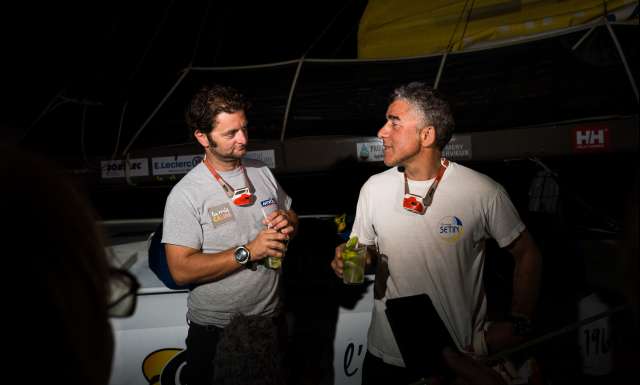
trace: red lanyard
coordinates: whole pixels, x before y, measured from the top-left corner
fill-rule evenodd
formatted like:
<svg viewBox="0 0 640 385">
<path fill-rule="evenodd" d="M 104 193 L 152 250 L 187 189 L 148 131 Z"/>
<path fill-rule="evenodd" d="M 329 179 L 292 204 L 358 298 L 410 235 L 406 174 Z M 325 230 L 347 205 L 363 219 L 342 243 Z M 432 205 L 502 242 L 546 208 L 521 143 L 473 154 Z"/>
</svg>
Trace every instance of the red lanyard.
<svg viewBox="0 0 640 385">
<path fill-rule="evenodd" d="M 422 206 L 419 211 L 424 212 L 432 203 L 435 192 L 449 164 L 449 162 L 446 158 L 442 158 L 440 166 L 436 177 L 433 183 L 432 183 L 424 197 L 422 197 Z M 409 195 L 414 196 L 416 195 L 410 193 L 408 184 L 408 180 L 405 171 L 404 176 L 404 190 L 405 196 Z M 414 211 L 413 209 L 409 211 Z"/>
<path fill-rule="evenodd" d="M 248 189 L 250 182 L 247 175 L 246 169 L 240 163 L 240 168 L 243 173 L 246 185 L 246 188 L 236 190 L 228 183 L 223 179 L 211 164 L 204 157 L 203 162 L 207 167 L 212 174 L 223 189 L 229 198 L 233 198 L 235 193 L 240 190 Z"/>
</svg>

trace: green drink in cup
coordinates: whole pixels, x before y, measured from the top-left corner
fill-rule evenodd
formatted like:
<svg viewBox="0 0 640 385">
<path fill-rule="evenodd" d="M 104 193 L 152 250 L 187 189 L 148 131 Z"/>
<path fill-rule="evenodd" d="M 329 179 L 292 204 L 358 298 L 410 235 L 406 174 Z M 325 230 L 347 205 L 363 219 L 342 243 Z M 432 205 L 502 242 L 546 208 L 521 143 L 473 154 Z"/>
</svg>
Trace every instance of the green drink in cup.
<svg viewBox="0 0 640 385">
<path fill-rule="evenodd" d="M 265 259 L 265 263 L 268 268 L 275 269 L 279 269 L 281 266 L 282 262 L 282 258 L 278 257 L 269 256 Z M 288 238 L 283 241 L 285 248 L 284 246 L 283 254 L 283 256 L 286 251 L 288 246 Z"/>
<path fill-rule="evenodd" d="M 281 268 L 282 262 L 282 258 L 278 257 L 268 256 L 264 261 L 265 266 L 271 269 L 277 269 Z M 288 247 L 289 238 L 288 237 L 282 242 L 284 243 L 283 256 L 286 252 Z M 264 208 L 261 208 L 264 219 L 267 219 L 268 215 Z M 272 208 L 277 211 L 277 205 L 274 204 Z M 267 228 L 271 228 L 271 226 L 267 224 Z"/>
<path fill-rule="evenodd" d="M 346 284 L 360 284 L 364 282 L 364 276 L 366 253 L 366 245 L 358 244 L 358 238 L 354 236 L 350 238 L 342 252 L 343 266 L 343 282 Z"/>
</svg>

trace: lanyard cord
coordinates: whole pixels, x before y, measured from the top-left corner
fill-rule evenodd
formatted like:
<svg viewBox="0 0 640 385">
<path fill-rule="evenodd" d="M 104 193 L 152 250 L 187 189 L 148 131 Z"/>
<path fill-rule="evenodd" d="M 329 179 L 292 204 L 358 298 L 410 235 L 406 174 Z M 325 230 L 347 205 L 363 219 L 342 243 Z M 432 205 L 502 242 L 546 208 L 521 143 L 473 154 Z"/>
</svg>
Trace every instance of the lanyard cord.
<svg viewBox="0 0 640 385">
<path fill-rule="evenodd" d="M 440 165 L 437 175 L 433 183 L 432 183 L 424 197 L 422 197 L 423 203 L 425 209 L 430 206 L 433 200 L 433 197 L 440 181 L 442 178 L 450 162 L 447 159 L 443 158 Z M 404 190 L 405 194 L 411 194 L 409 190 L 408 181 L 406 174 L 404 171 Z"/>
<path fill-rule="evenodd" d="M 228 183 L 223 179 L 215 169 L 207 160 L 206 155 L 203 162 L 207 167 L 216 180 L 221 186 L 228 197 L 231 198 L 234 196 L 235 189 Z M 240 167 L 244 177 L 247 188 L 250 184 L 248 177 L 245 167 L 240 162 Z"/>
</svg>

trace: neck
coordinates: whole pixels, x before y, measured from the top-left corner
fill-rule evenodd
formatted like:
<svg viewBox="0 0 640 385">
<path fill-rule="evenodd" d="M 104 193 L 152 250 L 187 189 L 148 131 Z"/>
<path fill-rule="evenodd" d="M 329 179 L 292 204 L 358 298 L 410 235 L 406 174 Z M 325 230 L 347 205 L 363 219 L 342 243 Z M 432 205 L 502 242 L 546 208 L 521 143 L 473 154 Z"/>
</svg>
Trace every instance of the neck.
<svg viewBox="0 0 640 385">
<path fill-rule="evenodd" d="M 419 157 L 410 162 L 409 162 L 404 165 L 407 178 L 414 180 L 420 181 L 432 179 L 436 177 L 441 164 L 441 151 L 429 151 L 424 153 L 424 156 Z"/>
<path fill-rule="evenodd" d="M 205 160 L 208 161 L 211 166 L 216 170 L 225 172 L 234 170 L 240 166 L 240 159 L 228 158 L 221 158 L 214 155 L 209 151 L 207 151 Z"/>
</svg>

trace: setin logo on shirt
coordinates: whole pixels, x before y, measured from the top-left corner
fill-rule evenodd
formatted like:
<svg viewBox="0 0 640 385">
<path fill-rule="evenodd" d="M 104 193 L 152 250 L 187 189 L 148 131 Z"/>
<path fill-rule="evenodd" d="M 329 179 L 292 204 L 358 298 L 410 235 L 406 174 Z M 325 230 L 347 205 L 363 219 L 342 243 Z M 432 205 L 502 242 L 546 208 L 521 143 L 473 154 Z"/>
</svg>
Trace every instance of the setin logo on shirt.
<svg viewBox="0 0 640 385">
<path fill-rule="evenodd" d="M 216 227 L 229 222 L 235 220 L 232 209 L 228 203 L 227 203 L 209 208 L 208 211 L 213 225 Z"/>
<path fill-rule="evenodd" d="M 264 200 L 260 202 L 261 206 L 262 207 L 266 207 L 275 204 L 275 202 L 274 198 L 270 198 L 265 200 Z"/>
<path fill-rule="evenodd" d="M 464 232 L 463 225 L 461 219 L 455 216 L 448 216 L 443 218 L 439 221 L 438 228 L 439 236 L 444 240 L 450 243 L 454 243 L 458 241 L 462 236 Z"/>
</svg>

